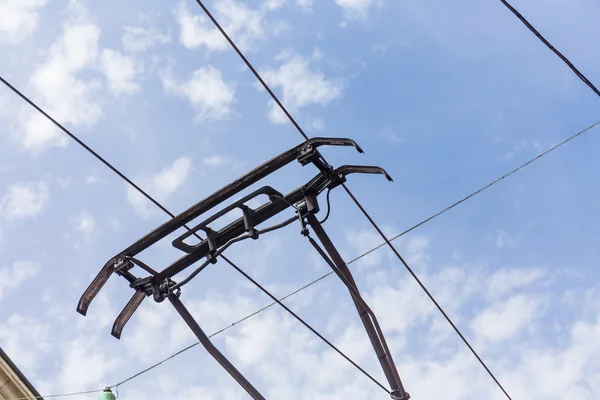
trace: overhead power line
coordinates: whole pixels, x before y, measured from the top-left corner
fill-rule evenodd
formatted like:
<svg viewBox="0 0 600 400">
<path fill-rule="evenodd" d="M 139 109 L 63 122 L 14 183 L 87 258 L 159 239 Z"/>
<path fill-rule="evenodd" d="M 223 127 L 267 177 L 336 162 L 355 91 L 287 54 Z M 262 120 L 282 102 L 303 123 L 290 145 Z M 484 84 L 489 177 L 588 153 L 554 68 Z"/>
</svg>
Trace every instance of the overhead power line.
<svg viewBox="0 0 600 400">
<path fill-rule="evenodd" d="M 506 0 L 500 0 L 503 5 L 511 11 L 529 30 L 553 52 L 574 72 L 576 76 L 584 82 L 596 95 L 600 96 L 600 92 L 584 74 L 580 72 L 578 68 L 565 56 L 548 41 L 526 18 L 514 7 Z"/>
<path fill-rule="evenodd" d="M 507 392 L 464 336 L 414 272 L 402 257 L 391 242 L 379 227 L 359 201 L 350 190 L 344 182 L 342 186 L 353 201 L 376 230 L 381 237 L 412 276 L 449 323 L 472 353 L 509 400 L 512 400 Z M 283 104 L 249 61 L 221 26 L 201 0 L 195 0 L 198 4 L 244 62 L 276 103 L 305 140 L 308 140 L 308 137 Z"/>
</svg>

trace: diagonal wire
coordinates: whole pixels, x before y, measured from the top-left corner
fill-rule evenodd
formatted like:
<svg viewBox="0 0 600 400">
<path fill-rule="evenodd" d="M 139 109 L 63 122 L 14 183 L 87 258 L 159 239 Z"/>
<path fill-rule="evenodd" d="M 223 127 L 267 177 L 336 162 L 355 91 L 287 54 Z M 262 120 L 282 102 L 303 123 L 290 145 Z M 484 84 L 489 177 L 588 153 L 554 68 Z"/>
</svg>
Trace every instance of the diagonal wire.
<svg viewBox="0 0 600 400">
<path fill-rule="evenodd" d="M 553 52 L 574 72 L 576 76 L 584 82 L 596 95 L 600 96 L 600 92 L 587 77 L 576 68 L 573 63 L 549 42 L 527 19 L 514 7 L 506 0 L 500 0 L 502 4 L 512 12 L 529 30 Z"/>
<path fill-rule="evenodd" d="M 495 376 L 476 352 L 464 336 L 448 316 L 443 309 L 413 271 L 369 214 L 344 183 L 341 184 L 353 201 L 377 231 L 382 238 L 413 277 L 449 323 L 485 369 L 509 400 L 512 399 Z M 195 0 L 198 4 L 213 23 L 226 39 L 270 95 L 273 101 L 275 101 L 301 135 L 308 141 L 308 137 L 275 94 L 225 31 L 203 3 L 201 0 Z"/>
<path fill-rule="evenodd" d="M 29 104 L 48 119 L 56 126 L 79 144 L 85 149 L 133 187 L 173 219 L 175 215 L 132 181 L 97 153 L 61 124 L 52 117 L 9 82 L 0 76 L 0 81 L 8 87 L 15 93 Z M 364 374 L 384 390 L 390 393 L 386 388 L 336 347 L 296 314 L 280 302 L 277 303 L 281 306 L 298 320 L 312 332 Z M 233 262 L 222 254 L 220 254 L 222 259 L 257 286 L 261 290 L 274 299 L 278 301 L 272 294 L 251 278 Z M 183 225 L 186 229 L 191 230 L 187 225 Z M 196 237 L 202 240 L 195 232 Z"/>
</svg>

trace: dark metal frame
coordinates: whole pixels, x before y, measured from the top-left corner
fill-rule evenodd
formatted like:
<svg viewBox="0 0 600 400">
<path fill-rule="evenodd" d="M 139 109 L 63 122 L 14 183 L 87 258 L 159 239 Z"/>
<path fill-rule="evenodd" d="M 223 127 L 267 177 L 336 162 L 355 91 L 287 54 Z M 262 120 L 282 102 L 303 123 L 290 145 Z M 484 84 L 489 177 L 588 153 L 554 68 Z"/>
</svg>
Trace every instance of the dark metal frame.
<svg viewBox="0 0 600 400">
<path fill-rule="evenodd" d="M 393 399 L 407 400 L 410 396 L 404 390 L 390 352 L 374 314 L 362 298 L 349 270 L 315 216 L 319 211 L 317 197 L 326 189 L 330 190 L 345 182 L 347 174 L 356 173 L 382 174 L 391 182 L 391 178 L 381 167 L 361 166 L 344 166 L 334 169 L 324 161 L 317 148 L 324 145 L 335 146 L 352 146 L 362 153 L 361 149 L 352 139 L 338 138 L 313 138 L 285 152 L 263 164 L 188 209 L 149 233 L 108 261 L 91 283 L 79 300 L 77 311 L 85 316 L 91 302 L 113 273 L 124 277 L 135 291 L 132 297 L 116 319 L 111 334 L 120 339 L 123 328 L 145 298 L 151 296 L 158 302 L 169 300 L 205 348 L 238 383 L 255 399 L 264 400 L 264 398 L 212 343 L 179 299 L 181 288 L 211 263 L 216 263 L 223 251 L 233 244 L 246 239 L 258 239 L 261 234 L 280 229 L 297 220 L 301 223 L 303 233 L 346 285 L 353 298 L 361 319 L 392 389 L 391 394 Z M 321 172 L 307 183 L 284 196 L 272 187 L 264 186 L 234 202 L 190 229 L 186 224 L 294 160 L 303 165 L 312 164 Z M 158 272 L 137 258 L 138 254 L 175 231 L 183 226 L 189 230 L 172 241 L 172 245 L 184 253 L 182 257 Z M 234 209 L 241 209 L 243 216 L 218 230 L 211 229 L 209 225 Z M 294 216 L 278 224 L 257 230 L 258 226 L 290 207 L 296 210 Z M 176 284 L 172 277 L 204 258 L 206 259 L 188 276 Z M 270 201 L 255 209 L 245 203 L 261 195 L 267 195 Z M 329 254 L 330 258 L 309 235 L 307 224 L 311 227 Z M 141 278 L 131 272 L 135 265 L 151 274 Z M 193 235 L 201 240 L 195 244 L 185 243 Z M 197 232 L 203 232 L 206 238 L 202 239 Z"/>
</svg>

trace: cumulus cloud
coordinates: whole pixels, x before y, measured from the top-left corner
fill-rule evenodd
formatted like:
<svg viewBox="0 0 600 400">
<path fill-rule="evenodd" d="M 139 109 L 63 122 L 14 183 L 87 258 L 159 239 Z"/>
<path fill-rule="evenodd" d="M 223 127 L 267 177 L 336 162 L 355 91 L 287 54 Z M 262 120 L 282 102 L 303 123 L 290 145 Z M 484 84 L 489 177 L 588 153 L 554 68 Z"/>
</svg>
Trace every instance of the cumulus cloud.
<svg viewBox="0 0 600 400">
<path fill-rule="evenodd" d="M 110 90 L 115 94 L 132 94 L 138 92 L 140 88 L 138 83 L 134 81 L 139 72 L 140 68 L 132 57 L 126 56 L 114 50 L 106 49 L 102 51 L 99 60 L 101 69 L 108 79 Z"/>
<path fill-rule="evenodd" d="M 44 322 L 40 322 L 37 318 L 28 317 L 18 314 L 11 314 L 7 320 L 0 325 L 0 342 L 4 351 L 22 368 L 28 371 L 32 371 L 39 365 L 39 361 L 44 355 L 52 347 L 51 343 L 50 326 Z"/>
<path fill-rule="evenodd" d="M 98 99 L 94 95 L 99 87 L 97 81 L 82 79 L 79 75 L 84 69 L 91 67 L 96 60 L 100 30 L 97 26 L 87 21 L 80 15 L 81 11 L 71 10 L 78 15 L 72 17 L 63 27 L 60 37 L 50 46 L 47 59 L 37 66 L 29 81 L 36 99 L 56 119 L 61 122 L 79 127 L 93 125 L 101 116 L 101 109 Z M 37 153 L 52 146 L 65 146 L 67 140 L 65 136 L 61 134 L 55 126 L 34 110 L 24 108 L 19 122 L 23 129 L 16 137 L 21 143 L 24 149 Z"/>
<path fill-rule="evenodd" d="M 198 120 L 209 119 L 222 119 L 228 116 L 231 111 L 230 107 L 234 100 L 235 94 L 233 85 L 226 83 L 223 79 L 220 70 L 211 66 L 197 69 L 187 81 L 178 82 L 168 75 L 163 78 L 163 86 L 167 92 L 174 93 L 187 99 L 196 111 Z"/>
<path fill-rule="evenodd" d="M 311 105 L 318 105 L 325 106 L 341 95 L 343 86 L 341 80 L 326 79 L 325 75 L 312 67 L 310 58 L 306 58 L 287 50 L 277 58 L 282 64 L 276 69 L 269 68 L 263 71 L 263 77 L 271 87 L 280 87 L 283 93 L 282 102 L 291 112 Z M 269 103 L 269 117 L 272 122 L 280 124 L 287 121 L 285 115 L 272 99 Z"/>
<path fill-rule="evenodd" d="M 164 201 L 174 193 L 188 178 L 192 169 L 192 164 L 190 159 L 186 157 L 180 157 L 172 163 L 172 165 L 162 170 L 158 173 L 150 177 L 146 177 L 139 180 L 140 186 L 159 201 Z M 142 216 L 146 218 L 152 215 L 154 206 L 142 195 L 130 186 L 126 185 L 126 198 L 130 205 Z"/>
<path fill-rule="evenodd" d="M 46 5 L 49 0 L 4 0 L 0 2 L 0 43 L 15 44 L 28 37 L 37 29 L 39 21 L 39 10 Z"/>
<path fill-rule="evenodd" d="M 496 342 L 507 339 L 518 333 L 531 322 L 534 315 L 539 310 L 541 305 L 537 299 L 524 295 L 516 295 L 501 303 L 493 305 L 479 313 L 472 323 L 472 327 L 478 338 L 492 342 Z"/>
<path fill-rule="evenodd" d="M 43 211 L 50 199 L 50 192 L 48 186 L 44 181 L 33 183 L 19 183 L 9 186 L 6 194 L 0 200 L 0 217 L 10 221 L 28 218 L 34 218 L 40 215 Z"/>
<path fill-rule="evenodd" d="M 66 21 L 59 36 L 49 47 L 42 62 L 36 66 L 29 80 L 30 91 L 34 100 L 55 119 L 64 125 L 79 128 L 89 128 L 99 121 L 102 116 L 102 103 L 103 83 L 97 72 L 103 73 L 107 78 L 109 89 L 115 93 L 124 94 L 133 94 L 139 89 L 134 79 L 138 69 L 135 62 L 129 57 L 124 56 L 113 50 L 101 50 L 99 46 L 100 28 L 89 20 L 87 10 L 77 1 L 69 2 Z M 36 154 L 53 147 L 65 147 L 69 140 L 55 125 L 29 106 L 23 106 L 17 113 L 13 129 L 13 139 L 26 151 Z"/>
<path fill-rule="evenodd" d="M 506 268 L 497 271 L 487 278 L 488 295 L 495 297 L 510 293 L 515 290 L 524 288 L 534 283 L 539 281 L 547 275 L 543 269 L 537 268 L 532 269 L 530 268 L 517 269 L 519 268 Z"/>
<path fill-rule="evenodd" d="M 169 43 L 171 39 L 171 35 L 170 32 L 163 32 L 157 29 L 129 26 L 123 26 L 124 32 L 122 38 L 122 42 L 126 51 L 133 52 L 144 52 L 149 49 L 158 45 Z"/>
<path fill-rule="evenodd" d="M 37 276 L 40 270 L 39 265 L 35 263 L 26 261 L 19 262 L 15 262 L 11 267 L 0 268 L 0 300 L 6 292 L 16 289 L 24 282 Z"/>
<path fill-rule="evenodd" d="M 62 344 L 62 350 L 59 355 L 60 359 L 59 366 L 60 368 L 54 386 L 61 391 L 70 391 L 89 390 L 90 387 L 100 387 L 107 384 L 105 382 L 106 377 L 119 367 L 119 361 L 113 356 L 107 354 L 99 344 L 97 338 L 86 336 L 82 336 Z"/>
</svg>

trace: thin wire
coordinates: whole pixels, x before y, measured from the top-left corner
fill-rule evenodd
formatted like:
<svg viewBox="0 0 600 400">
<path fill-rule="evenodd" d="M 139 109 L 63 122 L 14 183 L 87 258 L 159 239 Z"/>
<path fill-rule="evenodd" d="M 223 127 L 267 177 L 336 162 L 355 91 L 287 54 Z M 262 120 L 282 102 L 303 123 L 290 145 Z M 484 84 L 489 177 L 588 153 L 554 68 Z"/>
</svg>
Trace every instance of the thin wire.
<svg viewBox="0 0 600 400">
<path fill-rule="evenodd" d="M 565 56 L 550 43 L 523 15 L 506 0 L 499 0 L 530 30 L 530 31 L 563 61 L 575 74 L 578 77 L 597 95 L 600 96 L 600 91 L 589 81 L 587 77 L 576 68 L 569 59 Z"/>
</svg>

